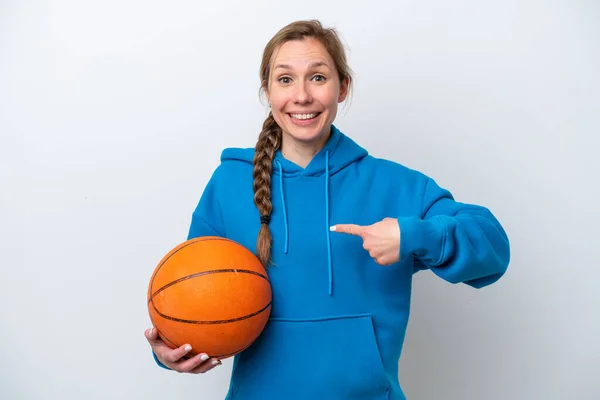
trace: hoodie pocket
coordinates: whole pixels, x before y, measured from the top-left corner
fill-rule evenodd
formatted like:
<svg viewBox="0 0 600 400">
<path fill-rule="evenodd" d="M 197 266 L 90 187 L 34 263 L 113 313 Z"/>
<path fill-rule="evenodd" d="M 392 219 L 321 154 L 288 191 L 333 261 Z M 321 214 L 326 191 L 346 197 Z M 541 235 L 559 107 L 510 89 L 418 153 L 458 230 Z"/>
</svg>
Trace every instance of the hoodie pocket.
<svg viewBox="0 0 600 400">
<path fill-rule="evenodd" d="M 389 385 L 382 362 L 375 335 L 373 321 L 370 315 L 303 320 L 272 318 L 259 338 L 252 346 L 239 355 L 234 366 L 232 377 L 230 399 L 243 400 L 321 399 L 334 400 L 339 399 L 384 400 L 388 398 Z"/>
</svg>

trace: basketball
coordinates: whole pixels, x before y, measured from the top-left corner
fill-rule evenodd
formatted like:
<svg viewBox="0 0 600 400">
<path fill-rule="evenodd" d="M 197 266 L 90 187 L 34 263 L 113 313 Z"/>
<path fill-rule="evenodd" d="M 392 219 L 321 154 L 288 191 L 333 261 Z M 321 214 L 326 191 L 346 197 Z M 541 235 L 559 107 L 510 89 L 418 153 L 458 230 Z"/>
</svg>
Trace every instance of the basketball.
<svg viewBox="0 0 600 400">
<path fill-rule="evenodd" d="M 256 340 L 264 328 L 270 315 L 272 295 L 271 288 L 267 273 L 259 259 L 249 250 L 236 242 L 223 238 L 210 236 L 191 239 L 180 244 L 165 255 L 155 269 L 150 280 L 147 297 L 150 319 L 158 331 L 159 337 L 173 349 L 189 343 L 193 348 L 187 355 L 188 357 L 205 352 L 208 356 L 224 359 L 235 355 L 247 348 Z"/>
</svg>

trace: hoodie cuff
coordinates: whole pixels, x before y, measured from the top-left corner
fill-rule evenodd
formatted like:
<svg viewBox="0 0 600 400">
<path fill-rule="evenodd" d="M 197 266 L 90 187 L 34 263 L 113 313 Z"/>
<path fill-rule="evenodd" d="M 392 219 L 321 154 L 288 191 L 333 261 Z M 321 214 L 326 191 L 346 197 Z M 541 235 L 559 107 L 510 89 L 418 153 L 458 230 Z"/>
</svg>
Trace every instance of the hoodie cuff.
<svg viewBox="0 0 600 400">
<path fill-rule="evenodd" d="M 443 222 L 439 219 L 435 218 L 424 220 L 417 217 L 398 218 L 401 235 L 400 248 L 400 260 L 413 256 L 429 266 L 434 266 L 438 264 L 442 257 L 442 251 L 445 238 L 445 231 Z"/>
</svg>

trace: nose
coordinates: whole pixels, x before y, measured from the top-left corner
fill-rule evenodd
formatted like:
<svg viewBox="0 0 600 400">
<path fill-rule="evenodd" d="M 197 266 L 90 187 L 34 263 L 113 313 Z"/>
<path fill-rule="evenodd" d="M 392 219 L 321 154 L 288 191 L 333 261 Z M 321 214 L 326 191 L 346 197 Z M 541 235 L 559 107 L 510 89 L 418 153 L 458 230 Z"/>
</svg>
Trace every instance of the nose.
<svg viewBox="0 0 600 400">
<path fill-rule="evenodd" d="M 313 101 L 312 100 L 312 96 L 310 94 L 309 90 L 304 82 L 300 81 L 296 86 L 296 89 L 294 95 L 294 102 L 297 104 L 308 104 Z"/>
</svg>

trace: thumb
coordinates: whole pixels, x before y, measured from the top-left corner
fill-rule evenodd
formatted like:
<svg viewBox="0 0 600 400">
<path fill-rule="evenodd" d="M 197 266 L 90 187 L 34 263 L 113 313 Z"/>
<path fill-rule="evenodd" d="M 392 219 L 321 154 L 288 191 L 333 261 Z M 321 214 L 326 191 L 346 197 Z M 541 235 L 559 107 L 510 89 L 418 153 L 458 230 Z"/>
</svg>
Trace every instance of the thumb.
<svg viewBox="0 0 600 400">
<path fill-rule="evenodd" d="M 151 345 L 155 345 L 160 344 L 161 340 L 158 337 L 158 333 L 157 328 L 153 327 L 151 328 L 145 332 L 145 335 L 148 341 Z"/>
<path fill-rule="evenodd" d="M 365 227 L 359 225 L 353 224 L 338 224 L 331 227 L 330 228 L 331 231 L 335 232 L 344 233 L 357 236 L 361 236 L 364 232 Z"/>
</svg>

